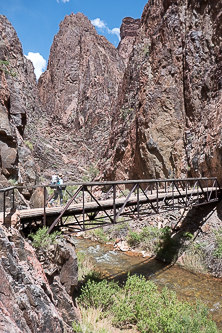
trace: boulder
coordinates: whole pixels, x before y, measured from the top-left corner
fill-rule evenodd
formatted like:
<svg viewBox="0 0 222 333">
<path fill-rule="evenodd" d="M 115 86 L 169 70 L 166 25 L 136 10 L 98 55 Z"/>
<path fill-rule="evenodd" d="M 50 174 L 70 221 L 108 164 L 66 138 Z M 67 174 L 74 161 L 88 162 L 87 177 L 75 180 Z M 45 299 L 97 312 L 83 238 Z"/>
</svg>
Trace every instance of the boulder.
<svg viewBox="0 0 222 333">
<path fill-rule="evenodd" d="M 78 283 L 78 269 L 77 256 L 75 251 L 73 245 L 69 244 L 66 242 L 61 240 L 56 246 L 55 255 L 55 261 L 60 267 L 61 265 L 60 278 L 61 284 L 65 287 L 66 291 L 71 296 L 73 292 L 75 287 Z"/>
</svg>

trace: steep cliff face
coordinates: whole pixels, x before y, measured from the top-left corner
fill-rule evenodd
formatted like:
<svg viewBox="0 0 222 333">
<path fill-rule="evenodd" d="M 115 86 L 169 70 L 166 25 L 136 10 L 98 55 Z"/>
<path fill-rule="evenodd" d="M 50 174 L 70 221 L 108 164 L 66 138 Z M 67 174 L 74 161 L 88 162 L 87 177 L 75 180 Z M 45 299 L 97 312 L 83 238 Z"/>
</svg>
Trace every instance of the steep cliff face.
<svg viewBox="0 0 222 333">
<path fill-rule="evenodd" d="M 221 136 L 222 131 L 221 122 L 222 100 L 222 1 L 188 1 L 187 6 L 187 10 L 188 22 L 186 22 L 186 36 L 184 48 L 185 55 L 184 64 L 184 101 L 187 118 L 187 126 L 185 135 L 186 149 L 186 153 L 192 176 L 197 175 L 209 176 L 210 175 L 217 176 L 222 183 L 222 172 L 221 167 L 222 163 Z M 194 28 L 190 29 L 188 23 Z"/>
<path fill-rule="evenodd" d="M 0 289 L 0 331 L 6 333 L 20 333 L 25 332 L 29 333 L 46 332 L 73 332 L 72 327 L 72 321 L 78 321 L 78 313 L 73 304 L 72 299 L 66 291 L 67 287 L 63 285 L 62 278 L 57 274 L 53 279 L 52 275 L 50 284 L 46 277 L 45 272 L 51 275 L 50 269 L 55 270 L 52 272 L 58 271 L 58 267 L 51 266 L 44 270 L 37 258 L 34 250 L 30 244 L 24 240 L 18 231 L 14 229 L 10 231 L 0 225 L 0 250 L 1 254 L 0 263 L 0 276 L 1 280 Z M 66 280 L 70 279 L 71 274 L 72 279 L 77 278 L 77 270 L 75 271 L 76 277 L 73 271 L 68 271 L 67 267 L 67 263 L 70 259 L 69 252 L 74 250 L 69 251 L 69 244 L 62 244 L 59 246 L 60 252 L 56 256 L 57 260 L 66 271 Z M 73 266 L 77 267 L 76 256 L 72 258 Z M 51 254 L 49 250 L 47 255 Z"/>
<path fill-rule="evenodd" d="M 108 179 L 119 178 L 160 178 L 187 176 L 218 176 L 222 181 L 221 160 L 221 130 L 222 86 L 221 81 L 222 59 L 222 31 L 221 27 L 222 7 L 221 1 L 163 0 L 150 0 L 144 9 L 139 30 L 124 77 L 122 87 L 119 91 L 118 100 L 112 123 L 112 133 L 106 153 L 101 165 L 106 163 L 105 170 L 103 176 Z"/>
<path fill-rule="evenodd" d="M 7 182 L 6 179 L 19 179 L 19 182 L 28 182 L 34 183 L 36 180 L 36 169 L 34 160 L 31 156 L 31 152 L 25 144 L 23 140 L 24 131 L 28 116 L 37 111 L 38 106 L 35 100 L 35 96 L 37 96 L 37 88 L 32 63 L 23 56 L 21 44 L 14 29 L 6 17 L 0 15 L 0 181 L 4 183 Z"/>
<path fill-rule="evenodd" d="M 75 15 L 66 16 L 64 20 L 60 25 L 60 29 L 58 33 L 55 37 L 51 48 L 47 71 L 40 78 L 38 84 L 40 98 L 45 111 L 45 116 L 48 121 L 44 130 L 52 146 L 57 148 L 63 155 L 63 159 L 66 163 L 67 170 L 71 167 L 77 179 L 82 172 L 81 168 L 90 163 L 96 162 L 107 145 L 111 119 L 111 109 L 117 96 L 119 82 L 121 81 L 125 67 L 123 61 L 115 47 L 110 43 L 103 36 L 99 36 L 89 20 L 83 14 L 79 13 Z M 73 164 L 78 164 L 78 166 L 73 169 Z"/>
<path fill-rule="evenodd" d="M 126 67 L 127 66 L 129 58 L 130 55 L 133 49 L 133 46 L 140 27 L 140 19 L 134 19 L 130 17 L 127 17 L 122 20 L 122 24 L 120 28 L 120 34 L 121 40 L 118 46 L 118 50 L 120 55 L 123 59 L 125 63 Z"/>
</svg>

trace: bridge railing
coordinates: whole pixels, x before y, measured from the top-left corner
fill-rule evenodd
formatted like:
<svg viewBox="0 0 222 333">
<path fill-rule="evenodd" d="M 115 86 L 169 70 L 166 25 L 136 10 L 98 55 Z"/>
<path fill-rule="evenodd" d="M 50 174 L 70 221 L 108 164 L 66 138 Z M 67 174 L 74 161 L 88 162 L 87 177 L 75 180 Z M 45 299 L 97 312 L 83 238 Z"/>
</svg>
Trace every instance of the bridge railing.
<svg viewBox="0 0 222 333">
<path fill-rule="evenodd" d="M 0 189 L 0 211 L 2 215 L 1 218 L 5 226 L 6 224 L 6 212 L 11 213 L 11 214 L 14 212 L 15 208 L 15 187 L 13 186 L 11 187 L 9 187 Z"/>
<path fill-rule="evenodd" d="M 49 204 L 54 195 L 57 188 L 52 188 L 51 184 L 32 186 L 15 186 L 3 189 L 0 189 L 0 204 L 3 223 L 5 223 L 7 219 L 16 209 L 21 212 L 25 210 L 35 209 L 38 214 L 36 217 L 41 219 L 43 224 L 47 226 L 47 220 L 50 220 L 50 232 L 54 227 L 59 225 L 69 227 L 73 226 L 74 230 L 85 230 L 88 228 L 96 228 L 106 224 L 117 223 L 127 219 L 138 218 L 146 214 L 157 214 L 169 210 L 173 210 L 178 208 L 205 204 L 219 200 L 219 193 L 220 187 L 216 177 L 210 178 L 165 179 L 151 180 L 108 181 L 103 182 L 69 183 L 64 184 L 65 188 L 63 191 L 63 206 L 57 211 L 56 206 L 60 207 L 60 203 L 50 204 L 56 209 L 49 208 Z M 73 215 L 73 222 L 68 220 L 69 215 Z M 29 223 L 29 215 L 27 214 L 27 223 Z"/>
<path fill-rule="evenodd" d="M 70 194 L 70 198 L 62 211 L 50 227 L 49 232 L 53 229 L 71 206 L 73 202 L 80 203 L 76 198 L 81 197 L 81 214 L 75 216 L 77 229 L 81 230 L 92 229 L 111 223 L 115 224 L 121 222 L 123 218 L 128 217 L 129 219 L 138 218 L 145 214 L 155 214 L 163 212 L 167 210 L 173 210 L 178 208 L 205 204 L 211 202 L 218 201 L 218 192 L 220 187 L 216 178 L 192 178 L 188 179 L 139 180 L 112 182 L 99 182 L 85 183 L 80 185 L 74 194 Z M 90 207 L 89 202 L 93 202 Z"/>
</svg>

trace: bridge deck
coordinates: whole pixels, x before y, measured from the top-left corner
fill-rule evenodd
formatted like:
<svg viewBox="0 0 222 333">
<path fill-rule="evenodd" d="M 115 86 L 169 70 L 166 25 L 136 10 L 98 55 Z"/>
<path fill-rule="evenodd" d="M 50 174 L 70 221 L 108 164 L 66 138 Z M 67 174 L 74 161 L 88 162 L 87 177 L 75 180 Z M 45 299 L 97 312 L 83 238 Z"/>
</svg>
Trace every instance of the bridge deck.
<svg viewBox="0 0 222 333">
<path fill-rule="evenodd" d="M 181 189 L 179 194 L 178 191 L 167 193 L 158 191 L 158 201 L 169 200 L 175 199 L 182 198 L 192 195 L 194 196 L 198 193 L 200 193 L 200 189 L 184 190 Z M 99 205 L 95 201 L 91 202 L 84 202 L 84 212 L 87 213 L 93 212 L 113 209 L 113 199 L 108 199 L 99 201 Z M 35 218 L 42 218 L 44 215 L 44 208 L 35 208 L 33 209 L 27 209 L 16 211 L 17 220 L 29 220 Z M 64 216 L 79 215 L 83 213 L 83 206 L 82 202 L 77 204 L 71 204 L 67 209 L 63 215 Z M 46 207 L 45 211 L 47 217 L 57 217 L 61 213 L 65 206 L 56 206 L 54 207 Z M 147 197 L 140 193 L 139 198 L 139 204 L 152 203 L 157 201 L 157 193 L 147 194 Z M 137 195 L 131 195 L 125 206 L 127 207 L 137 205 Z M 126 199 L 125 197 L 115 198 L 115 204 L 116 208 L 122 207 Z M 216 189 L 212 187 L 203 188 L 202 193 L 208 193 Z M 3 221 L 3 213 L 0 213 L 0 223 L 4 222 Z M 8 214 L 6 213 L 6 219 Z"/>
</svg>

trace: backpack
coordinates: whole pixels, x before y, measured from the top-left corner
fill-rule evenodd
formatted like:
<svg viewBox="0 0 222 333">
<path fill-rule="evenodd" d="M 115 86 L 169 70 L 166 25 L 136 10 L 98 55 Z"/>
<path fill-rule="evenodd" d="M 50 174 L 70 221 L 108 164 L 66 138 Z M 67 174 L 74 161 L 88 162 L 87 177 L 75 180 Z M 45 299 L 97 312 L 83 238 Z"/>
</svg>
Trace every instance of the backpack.
<svg viewBox="0 0 222 333">
<path fill-rule="evenodd" d="M 66 185 L 63 185 L 63 179 L 62 178 L 58 178 L 58 184 L 60 185 L 59 188 L 59 189 L 64 190 L 66 189 Z"/>
<path fill-rule="evenodd" d="M 57 175 L 52 175 L 51 181 L 50 186 L 51 184 L 50 188 L 53 188 L 51 189 L 56 188 L 58 187 L 54 185 L 58 185 L 59 183 L 59 179 Z"/>
</svg>

